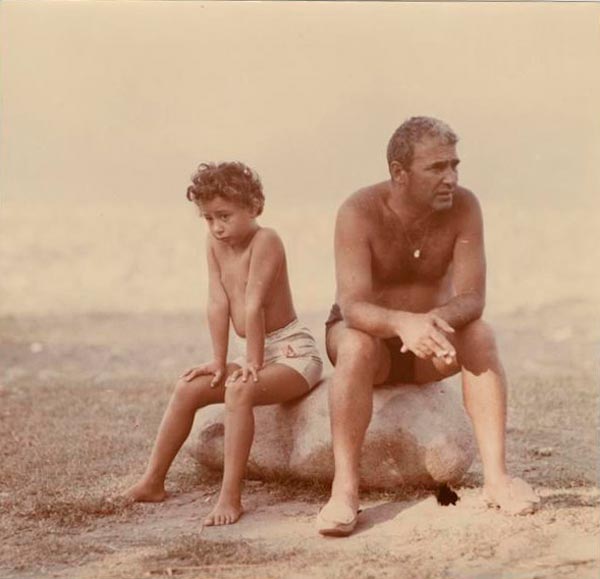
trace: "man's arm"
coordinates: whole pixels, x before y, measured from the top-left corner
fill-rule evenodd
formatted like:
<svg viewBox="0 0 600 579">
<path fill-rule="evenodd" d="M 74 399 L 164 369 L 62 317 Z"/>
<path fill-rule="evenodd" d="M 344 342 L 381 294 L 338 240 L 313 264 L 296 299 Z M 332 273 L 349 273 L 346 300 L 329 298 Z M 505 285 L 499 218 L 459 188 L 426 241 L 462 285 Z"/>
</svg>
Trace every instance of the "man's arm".
<svg viewBox="0 0 600 579">
<path fill-rule="evenodd" d="M 285 258 L 283 243 L 274 231 L 264 229 L 258 232 L 252 250 L 245 296 L 246 361 L 250 372 L 255 380 L 257 379 L 256 371 L 262 367 L 264 359 L 265 325 L 264 311 L 268 295 L 280 272 Z"/>
<path fill-rule="evenodd" d="M 439 316 L 454 328 L 458 329 L 481 317 L 485 304 L 486 276 L 486 263 L 485 258 L 482 213 L 477 199 L 472 193 L 468 192 L 461 202 L 465 204 L 453 252 L 453 284 L 454 296 L 444 305 L 436 308 L 430 312 Z"/>
<path fill-rule="evenodd" d="M 382 338 L 400 336 L 404 343 L 403 350 L 410 350 L 423 359 L 436 355 L 450 362 L 455 354 L 454 348 L 443 332 L 453 333 L 453 328 L 435 313 L 422 314 L 390 309 L 379 306 L 374 303 L 372 276 L 372 254 L 368 235 L 369 229 L 368 219 L 362 215 L 362 209 L 349 200 L 340 208 L 336 224 L 335 245 L 336 276 L 338 292 L 338 302 L 348 326 L 362 331 L 370 335 Z"/>
<path fill-rule="evenodd" d="M 337 291 L 337 300 L 347 325 L 371 335 L 383 338 L 396 336 L 395 323 L 398 312 L 374 304 L 372 277 L 372 257 L 368 231 L 369 230 L 368 217 L 363 216 L 361 208 L 351 199 L 344 203 L 338 212 L 335 231 L 335 256 Z"/>
</svg>

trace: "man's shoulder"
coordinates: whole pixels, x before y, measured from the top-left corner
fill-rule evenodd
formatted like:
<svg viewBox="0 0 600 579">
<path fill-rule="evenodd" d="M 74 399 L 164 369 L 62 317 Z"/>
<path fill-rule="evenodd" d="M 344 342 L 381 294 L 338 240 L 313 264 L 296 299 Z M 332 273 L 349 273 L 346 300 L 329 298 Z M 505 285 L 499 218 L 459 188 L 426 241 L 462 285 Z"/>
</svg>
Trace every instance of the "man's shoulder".
<svg viewBox="0 0 600 579">
<path fill-rule="evenodd" d="M 470 190 L 462 186 L 458 186 L 455 193 L 453 206 L 458 215 L 466 215 L 474 213 L 481 213 L 479 198 Z"/>
<path fill-rule="evenodd" d="M 356 191 L 347 198 L 342 204 L 339 211 L 340 215 L 345 214 L 352 215 L 366 219 L 373 217 L 381 211 L 384 196 L 388 189 L 387 181 L 364 187 Z"/>
</svg>

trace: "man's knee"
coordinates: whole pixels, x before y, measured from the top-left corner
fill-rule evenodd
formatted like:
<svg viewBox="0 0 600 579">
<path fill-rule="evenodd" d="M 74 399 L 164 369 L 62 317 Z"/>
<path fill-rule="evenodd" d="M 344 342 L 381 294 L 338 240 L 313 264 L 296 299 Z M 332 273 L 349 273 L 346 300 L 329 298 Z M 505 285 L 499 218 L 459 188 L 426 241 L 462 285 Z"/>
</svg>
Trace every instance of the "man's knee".
<svg viewBox="0 0 600 579">
<path fill-rule="evenodd" d="M 496 340 L 494 331 L 490 324 L 481 319 L 477 319 L 460 329 L 456 334 L 456 343 L 459 360 L 462 366 L 478 373 L 486 370 L 491 367 L 496 368 L 499 364 Z"/>
<path fill-rule="evenodd" d="M 491 325 L 482 319 L 480 318 L 469 323 L 459 330 L 456 335 L 459 345 L 482 348 L 495 348 L 496 344 L 495 335 L 494 331 Z"/>
<path fill-rule="evenodd" d="M 346 367 L 375 368 L 378 349 L 378 339 L 361 331 L 347 328 L 340 333 L 337 348 L 337 352 L 336 367 Z"/>
</svg>

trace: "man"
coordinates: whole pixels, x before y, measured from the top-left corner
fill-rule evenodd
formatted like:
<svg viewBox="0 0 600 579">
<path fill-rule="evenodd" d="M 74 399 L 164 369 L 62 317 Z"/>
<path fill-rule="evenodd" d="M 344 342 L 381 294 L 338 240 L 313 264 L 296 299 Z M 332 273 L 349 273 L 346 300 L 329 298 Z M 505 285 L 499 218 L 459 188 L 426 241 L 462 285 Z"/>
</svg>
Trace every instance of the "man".
<svg viewBox="0 0 600 579">
<path fill-rule="evenodd" d="M 526 482 L 508 476 L 505 463 L 506 382 L 491 328 L 481 319 L 485 302 L 485 261 L 482 218 L 476 195 L 458 185 L 457 135 L 444 123 L 429 117 L 412 117 L 394 132 L 386 151 L 391 179 L 359 190 L 344 202 L 338 213 L 335 236 L 337 301 L 327 322 L 327 351 L 335 369 L 329 398 L 335 467 L 331 498 L 317 518 L 318 532 L 327 535 L 348 535 L 357 522 L 360 451 L 371 416 L 373 386 L 402 383 L 424 384 L 461 372 L 465 407 L 472 421 L 484 471 L 484 494 L 487 502 L 513 514 L 531 512 L 539 499 Z"/>
</svg>

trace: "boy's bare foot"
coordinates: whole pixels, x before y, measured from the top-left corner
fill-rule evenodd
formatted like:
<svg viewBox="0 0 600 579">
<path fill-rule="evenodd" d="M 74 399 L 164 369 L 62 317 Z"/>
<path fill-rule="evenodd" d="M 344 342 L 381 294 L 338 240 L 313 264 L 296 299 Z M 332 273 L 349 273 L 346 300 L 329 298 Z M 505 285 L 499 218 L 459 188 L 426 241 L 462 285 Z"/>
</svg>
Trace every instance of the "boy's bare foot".
<svg viewBox="0 0 600 579">
<path fill-rule="evenodd" d="M 494 486 L 485 486 L 483 490 L 483 499 L 488 506 L 499 508 L 504 512 L 511 515 L 523 515 L 533 513 L 539 506 L 540 499 L 535 493 L 529 484 L 519 478 L 513 478 L 507 477 L 502 483 Z"/>
<path fill-rule="evenodd" d="M 166 496 L 166 492 L 163 486 L 154 486 L 143 480 L 130 487 L 122 496 L 135 502 L 161 502 L 165 500 Z"/>
<path fill-rule="evenodd" d="M 233 524 L 237 522 L 243 513 L 243 509 L 240 503 L 226 502 L 218 501 L 216 506 L 214 508 L 204 520 L 204 526 L 216 526 Z"/>
</svg>

